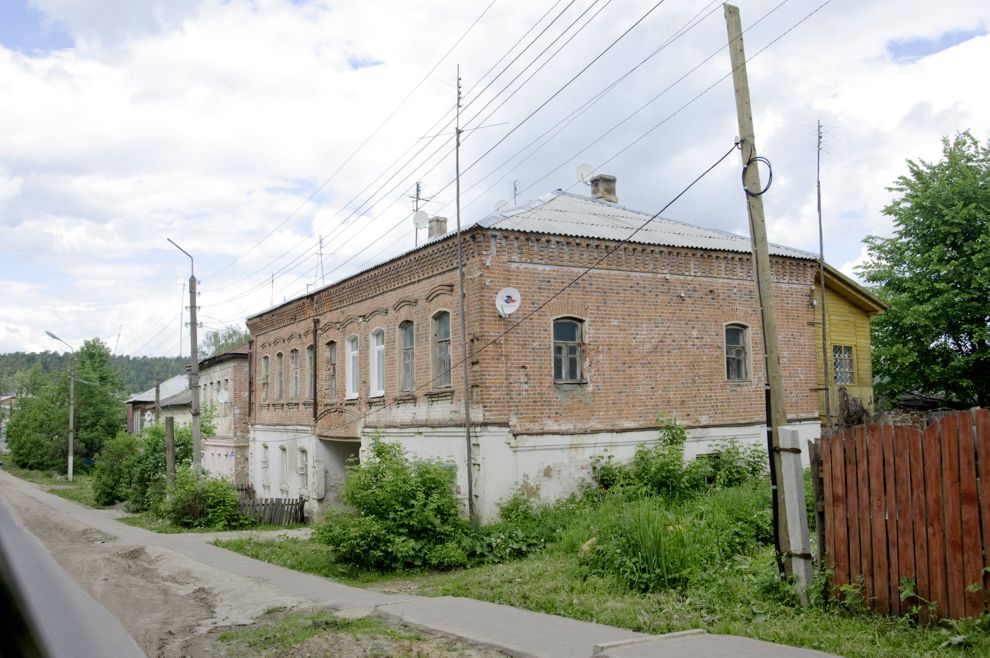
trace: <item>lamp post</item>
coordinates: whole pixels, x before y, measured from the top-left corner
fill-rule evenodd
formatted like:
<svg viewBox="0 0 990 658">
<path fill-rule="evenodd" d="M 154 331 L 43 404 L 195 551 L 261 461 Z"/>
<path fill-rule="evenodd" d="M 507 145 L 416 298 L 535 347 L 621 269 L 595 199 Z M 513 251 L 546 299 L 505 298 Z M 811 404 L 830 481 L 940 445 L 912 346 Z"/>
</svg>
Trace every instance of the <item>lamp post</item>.
<svg viewBox="0 0 990 658">
<path fill-rule="evenodd" d="M 68 454 L 67 477 L 69 482 L 73 481 L 74 433 L 74 410 L 75 406 L 74 393 L 74 383 L 75 379 L 74 368 L 74 348 L 68 343 L 50 331 L 45 331 L 49 337 L 66 345 L 70 350 L 69 410 L 68 415 Z"/>
<path fill-rule="evenodd" d="M 191 275 L 189 279 L 190 310 L 190 351 L 189 384 L 191 395 L 191 402 L 193 453 L 193 470 L 198 474 L 201 470 L 201 424 L 199 404 L 199 374 L 197 336 L 197 320 L 196 279 L 194 273 L 194 261 L 191 255 L 171 239 L 167 238 L 170 243 L 191 259 Z"/>
</svg>

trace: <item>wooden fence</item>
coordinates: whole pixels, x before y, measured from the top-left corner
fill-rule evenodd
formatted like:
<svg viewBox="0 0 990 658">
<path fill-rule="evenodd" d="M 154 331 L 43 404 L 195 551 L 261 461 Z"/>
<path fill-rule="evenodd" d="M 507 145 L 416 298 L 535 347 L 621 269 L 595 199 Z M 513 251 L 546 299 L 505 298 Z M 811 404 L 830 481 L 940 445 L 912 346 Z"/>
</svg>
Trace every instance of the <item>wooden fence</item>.
<svg viewBox="0 0 990 658">
<path fill-rule="evenodd" d="M 861 585 L 865 602 L 879 613 L 904 615 L 917 605 L 923 619 L 933 616 L 954 618 L 977 617 L 990 609 L 990 410 L 978 409 L 945 416 L 922 431 L 905 426 L 883 425 L 858 426 L 821 440 L 826 565 L 831 571 L 832 592 L 844 585 Z M 901 601 L 901 581 L 906 578 L 916 594 Z"/>
<path fill-rule="evenodd" d="M 246 499 L 238 502 L 238 511 L 242 514 L 256 519 L 258 523 L 270 525 L 285 525 L 304 522 L 304 512 L 305 498 L 301 497 L 296 499 L 278 498 Z"/>
</svg>

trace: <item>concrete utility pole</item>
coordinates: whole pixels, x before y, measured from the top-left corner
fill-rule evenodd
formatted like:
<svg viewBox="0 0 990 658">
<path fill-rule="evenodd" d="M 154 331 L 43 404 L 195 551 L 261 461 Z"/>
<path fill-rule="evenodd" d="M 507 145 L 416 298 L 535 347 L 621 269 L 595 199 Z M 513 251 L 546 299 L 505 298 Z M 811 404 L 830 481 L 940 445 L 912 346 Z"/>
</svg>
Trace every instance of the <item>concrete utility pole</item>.
<svg viewBox="0 0 990 658">
<path fill-rule="evenodd" d="M 762 200 L 763 189 L 760 181 L 740 15 L 737 7 L 725 3 L 724 14 L 726 19 L 738 122 L 742 162 L 744 167 L 744 184 L 747 200 L 755 275 L 761 311 L 762 330 L 765 348 L 765 365 L 768 408 L 768 433 L 774 492 L 774 513 L 777 524 L 777 550 L 783 561 L 784 574 L 794 577 L 799 587 L 809 587 L 811 578 L 811 558 L 809 550 L 791 532 L 796 510 L 788 510 L 798 502 L 782 484 L 793 469 L 789 459 L 785 471 L 782 455 L 780 431 L 787 423 L 772 284 L 772 276 Z M 800 456 L 800 448 L 788 436 L 788 456 Z"/>
<path fill-rule="evenodd" d="M 64 340 L 60 338 L 51 331 L 46 331 L 46 334 L 53 339 L 63 343 L 70 349 L 69 392 L 68 427 L 67 469 L 67 478 L 69 482 L 73 482 L 74 450 L 74 412 L 75 408 L 74 391 L 75 374 L 74 371 L 74 348 Z"/>
<path fill-rule="evenodd" d="M 191 259 L 191 274 L 189 283 L 190 339 L 189 385 L 191 394 L 192 435 L 193 447 L 193 470 L 197 473 L 201 473 L 201 423 L 199 403 L 199 373 L 197 335 L 197 305 L 196 280 L 194 272 L 194 261 L 192 256 L 171 239 L 166 239 Z"/>
</svg>

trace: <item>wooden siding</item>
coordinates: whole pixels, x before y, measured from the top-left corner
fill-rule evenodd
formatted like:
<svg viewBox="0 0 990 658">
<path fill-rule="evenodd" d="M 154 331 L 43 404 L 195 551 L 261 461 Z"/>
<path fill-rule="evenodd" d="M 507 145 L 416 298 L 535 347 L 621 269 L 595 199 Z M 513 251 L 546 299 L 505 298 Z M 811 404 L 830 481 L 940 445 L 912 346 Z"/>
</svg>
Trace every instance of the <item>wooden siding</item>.
<svg viewBox="0 0 990 658">
<path fill-rule="evenodd" d="M 828 342 L 828 348 L 830 388 L 830 408 L 834 417 L 839 407 L 838 386 L 835 385 L 835 375 L 832 354 L 833 345 L 853 346 L 853 385 L 846 385 L 847 392 L 861 401 L 868 410 L 873 411 L 873 402 L 870 320 L 869 314 L 826 285 L 826 327 Z M 823 421 L 825 409 L 822 357 L 821 307 L 816 309 L 815 347 L 817 374 L 816 380 L 819 392 L 819 412 Z M 816 302 L 820 299 L 820 288 L 816 280 L 814 294 Z"/>
</svg>

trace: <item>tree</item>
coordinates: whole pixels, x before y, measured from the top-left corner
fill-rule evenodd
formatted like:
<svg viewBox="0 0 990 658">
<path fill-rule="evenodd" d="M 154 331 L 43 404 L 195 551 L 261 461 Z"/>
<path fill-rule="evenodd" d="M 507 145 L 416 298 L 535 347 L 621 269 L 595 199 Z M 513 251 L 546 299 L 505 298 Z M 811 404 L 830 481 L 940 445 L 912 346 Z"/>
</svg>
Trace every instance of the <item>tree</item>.
<svg viewBox="0 0 990 658">
<path fill-rule="evenodd" d="M 250 334 L 246 329 L 239 326 L 229 325 L 220 330 L 212 330 L 207 333 L 199 346 L 199 358 L 205 358 L 220 354 L 247 343 L 250 339 Z"/>
<path fill-rule="evenodd" d="M 49 381 L 35 364 L 27 374 L 19 378 L 18 386 L 24 389 L 26 395 L 18 400 L 7 428 L 12 462 L 23 467 L 44 470 L 64 470 L 67 462 L 69 390 L 69 371 L 63 371 Z M 74 455 L 85 463 L 92 459 L 107 439 L 116 435 L 123 426 L 125 417 L 123 384 L 120 373 L 111 364 L 110 350 L 98 339 L 89 339 L 75 353 L 73 366 L 75 381 Z"/>
<path fill-rule="evenodd" d="M 877 295 L 889 304 L 888 311 L 873 321 L 873 360 L 877 392 L 889 400 L 908 392 L 934 397 L 956 406 L 985 405 L 990 399 L 990 202 L 990 142 L 983 146 L 967 131 L 943 140 L 943 158 L 937 163 L 907 161 L 908 174 L 900 176 L 889 190 L 900 195 L 882 211 L 893 219 L 894 235 L 889 238 L 870 236 L 865 239 L 870 259 L 858 269 Z"/>
</svg>

